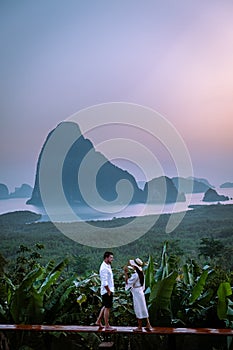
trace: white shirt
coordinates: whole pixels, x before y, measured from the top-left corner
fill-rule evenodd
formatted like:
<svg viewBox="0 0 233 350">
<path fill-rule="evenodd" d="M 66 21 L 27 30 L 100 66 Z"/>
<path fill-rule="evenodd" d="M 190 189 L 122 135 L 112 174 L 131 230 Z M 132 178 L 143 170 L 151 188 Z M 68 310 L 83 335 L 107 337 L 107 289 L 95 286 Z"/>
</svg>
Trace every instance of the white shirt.
<svg viewBox="0 0 233 350">
<path fill-rule="evenodd" d="M 103 261 L 100 267 L 99 274 L 100 274 L 101 284 L 101 295 L 107 293 L 105 286 L 108 286 L 111 292 L 114 293 L 114 285 L 112 269 L 110 264 L 105 263 L 105 261 Z"/>
</svg>

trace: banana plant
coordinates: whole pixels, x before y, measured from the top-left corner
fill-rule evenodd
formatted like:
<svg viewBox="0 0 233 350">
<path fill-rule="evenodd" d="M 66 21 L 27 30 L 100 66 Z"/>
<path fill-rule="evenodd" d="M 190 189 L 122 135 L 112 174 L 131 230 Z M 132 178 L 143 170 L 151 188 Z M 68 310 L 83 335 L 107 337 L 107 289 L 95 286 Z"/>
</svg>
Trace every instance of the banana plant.
<svg viewBox="0 0 233 350">
<path fill-rule="evenodd" d="M 221 282 L 217 291 L 218 300 L 217 307 L 217 314 L 220 320 L 227 320 L 228 318 L 228 316 L 232 316 L 233 314 L 232 303 L 230 299 L 228 298 L 232 295 L 232 291 L 231 286 L 229 282 Z"/>
<path fill-rule="evenodd" d="M 155 271 L 153 258 L 150 254 L 146 267 L 145 276 L 145 288 L 146 286 L 145 294 L 146 294 L 150 293 L 152 288 L 156 281 L 155 280 Z"/>
<path fill-rule="evenodd" d="M 95 276 L 91 277 L 85 281 L 81 281 L 75 284 L 78 278 L 74 275 L 65 280 L 61 275 L 68 261 L 65 260 L 56 265 L 51 260 L 45 267 L 38 266 L 28 273 L 19 284 L 15 286 L 9 278 L 5 277 L 8 291 L 5 295 L 5 303 L 0 308 L 0 316 L 3 321 L 7 323 L 40 324 L 59 324 L 80 323 L 81 317 L 87 313 L 85 308 L 82 313 L 80 305 L 77 301 L 77 295 L 84 295 L 82 303 L 89 297 L 86 286 L 92 280 L 93 283 L 92 288 L 96 284 Z M 11 344 L 14 348 L 21 349 L 19 348 L 47 349 L 46 342 L 56 342 L 57 337 L 62 338 L 64 334 L 54 332 L 52 335 L 46 334 L 30 334 L 30 332 L 26 332 L 21 334 L 9 334 Z M 77 334 L 77 343 L 81 347 L 88 343 L 81 334 Z M 96 335 L 89 337 L 89 342 L 94 344 L 99 342 L 99 337 Z M 60 344 L 56 345 L 56 349 L 64 349 L 64 344 L 61 339 Z M 66 341 L 69 342 L 68 338 Z"/>
<path fill-rule="evenodd" d="M 176 266 L 174 257 L 169 258 L 167 251 L 168 246 L 168 242 L 166 241 L 163 247 L 161 259 L 161 264 L 158 270 L 154 273 L 154 266 L 152 257 L 149 257 L 148 267 L 147 267 L 145 279 L 147 288 L 146 291 L 149 295 L 148 305 L 150 316 L 151 323 L 155 325 L 170 325 L 172 316 L 171 311 L 171 297 L 178 273 L 176 269 Z"/>
<path fill-rule="evenodd" d="M 9 301 L 9 309 L 13 322 L 18 323 L 40 323 L 44 321 L 46 313 L 45 312 L 44 304 L 46 300 L 50 295 L 53 290 L 52 286 L 56 283 L 62 272 L 67 263 L 68 262 L 64 260 L 55 266 L 54 267 L 52 261 L 44 268 L 40 266 L 36 268 L 27 274 L 19 285 L 11 293 L 11 297 Z"/>
</svg>

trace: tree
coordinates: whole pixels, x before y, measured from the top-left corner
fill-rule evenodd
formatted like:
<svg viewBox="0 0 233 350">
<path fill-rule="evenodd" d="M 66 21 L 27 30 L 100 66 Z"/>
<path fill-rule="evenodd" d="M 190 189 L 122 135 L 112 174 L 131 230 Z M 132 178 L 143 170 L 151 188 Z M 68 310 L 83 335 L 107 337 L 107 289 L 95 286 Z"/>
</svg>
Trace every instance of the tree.
<svg viewBox="0 0 233 350">
<path fill-rule="evenodd" d="M 0 275 L 1 277 L 4 273 L 5 267 L 7 265 L 7 261 L 6 260 L 0 252 Z"/>
<path fill-rule="evenodd" d="M 206 237 L 201 239 L 200 247 L 198 249 L 200 253 L 199 252 L 199 256 L 205 256 L 203 257 L 208 258 L 211 260 L 212 260 L 217 257 L 220 257 L 223 253 L 224 245 L 220 242 L 222 241 L 211 238 L 208 238 Z"/>
</svg>

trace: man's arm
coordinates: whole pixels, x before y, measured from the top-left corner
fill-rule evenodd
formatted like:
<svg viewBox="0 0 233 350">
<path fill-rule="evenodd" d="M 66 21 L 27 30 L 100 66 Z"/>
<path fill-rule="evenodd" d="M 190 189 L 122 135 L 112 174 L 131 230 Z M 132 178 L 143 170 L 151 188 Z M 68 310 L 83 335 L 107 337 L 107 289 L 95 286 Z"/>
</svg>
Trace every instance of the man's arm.
<svg viewBox="0 0 233 350">
<path fill-rule="evenodd" d="M 108 285 L 106 286 L 105 287 L 105 288 L 109 296 L 111 293 L 111 292 Z"/>
</svg>

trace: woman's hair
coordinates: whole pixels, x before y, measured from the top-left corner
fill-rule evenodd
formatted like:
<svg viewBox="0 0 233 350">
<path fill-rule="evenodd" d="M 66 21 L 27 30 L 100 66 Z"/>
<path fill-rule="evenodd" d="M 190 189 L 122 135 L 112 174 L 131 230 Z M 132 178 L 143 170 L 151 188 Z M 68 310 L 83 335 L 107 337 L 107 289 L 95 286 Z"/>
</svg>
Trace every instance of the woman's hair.
<svg viewBox="0 0 233 350">
<path fill-rule="evenodd" d="M 135 266 L 136 271 L 138 274 L 141 286 L 145 285 L 144 284 L 144 275 L 142 271 L 141 271 Z"/>
</svg>

